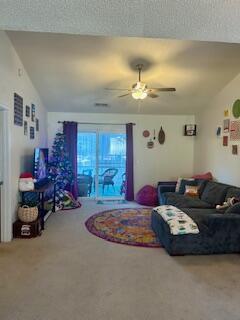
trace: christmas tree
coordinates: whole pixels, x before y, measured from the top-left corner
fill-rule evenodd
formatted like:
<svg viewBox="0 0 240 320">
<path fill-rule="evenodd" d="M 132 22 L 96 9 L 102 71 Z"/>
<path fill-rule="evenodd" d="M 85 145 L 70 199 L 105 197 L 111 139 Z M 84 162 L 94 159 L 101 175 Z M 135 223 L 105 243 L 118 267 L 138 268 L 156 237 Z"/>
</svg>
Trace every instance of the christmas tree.
<svg viewBox="0 0 240 320">
<path fill-rule="evenodd" d="M 56 183 L 56 198 L 57 202 L 61 202 L 61 200 L 64 196 L 64 190 L 69 189 L 69 186 L 71 186 L 73 179 L 73 175 L 72 166 L 68 158 L 68 154 L 66 151 L 65 135 L 62 133 L 57 133 L 53 143 L 52 150 L 52 154 L 51 159 L 49 163 L 49 171 L 50 179 Z"/>
</svg>

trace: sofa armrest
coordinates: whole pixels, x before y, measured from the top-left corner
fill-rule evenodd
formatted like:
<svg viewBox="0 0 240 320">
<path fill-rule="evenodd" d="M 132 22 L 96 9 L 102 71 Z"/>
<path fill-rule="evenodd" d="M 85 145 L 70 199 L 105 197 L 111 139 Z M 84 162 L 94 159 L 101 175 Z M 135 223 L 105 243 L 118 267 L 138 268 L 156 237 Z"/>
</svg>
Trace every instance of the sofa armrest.
<svg viewBox="0 0 240 320">
<path fill-rule="evenodd" d="M 176 183 L 171 184 L 173 185 L 168 184 L 170 185 L 158 185 L 158 197 L 159 205 L 163 205 L 166 204 L 166 200 L 164 194 L 167 192 L 175 192 L 175 189 Z"/>
</svg>

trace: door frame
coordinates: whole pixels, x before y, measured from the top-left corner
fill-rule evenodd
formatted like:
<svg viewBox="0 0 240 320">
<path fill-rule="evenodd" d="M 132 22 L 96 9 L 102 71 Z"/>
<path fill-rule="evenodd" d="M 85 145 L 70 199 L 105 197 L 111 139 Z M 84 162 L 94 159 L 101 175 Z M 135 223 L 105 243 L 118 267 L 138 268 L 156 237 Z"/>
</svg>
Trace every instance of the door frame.
<svg viewBox="0 0 240 320">
<path fill-rule="evenodd" d="M 3 117 L 3 175 L 3 182 L 1 196 L 1 238 L 1 242 L 8 242 L 12 240 L 12 204 L 11 197 L 12 199 L 11 180 L 11 159 L 10 136 L 10 113 L 9 108 L 3 105 L 0 105 L 0 112 Z"/>
</svg>

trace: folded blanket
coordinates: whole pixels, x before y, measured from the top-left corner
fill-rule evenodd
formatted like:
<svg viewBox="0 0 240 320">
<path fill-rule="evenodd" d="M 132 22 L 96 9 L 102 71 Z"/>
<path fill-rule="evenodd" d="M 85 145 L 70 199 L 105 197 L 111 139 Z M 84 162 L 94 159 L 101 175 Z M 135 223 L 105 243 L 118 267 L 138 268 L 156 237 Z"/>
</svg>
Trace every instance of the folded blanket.
<svg viewBox="0 0 240 320">
<path fill-rule="evenodd" d="M 160 214 L 166 223 L 168 223 L 170 230 L 171 234 L 175 235 L 192 234 L 198 234 L 199 230 L 197 224 L 185 213 L 179 209 L 171 205 L 160 205 L 162 206 L 155 207 L 153 210 Z"/>
</svg>

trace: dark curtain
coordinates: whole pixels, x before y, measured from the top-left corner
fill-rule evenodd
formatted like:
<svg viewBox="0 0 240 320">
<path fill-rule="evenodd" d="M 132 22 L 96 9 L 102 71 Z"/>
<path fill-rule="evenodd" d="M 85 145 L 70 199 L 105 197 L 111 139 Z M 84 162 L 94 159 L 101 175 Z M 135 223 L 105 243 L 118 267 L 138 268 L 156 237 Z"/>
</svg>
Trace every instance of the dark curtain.
<svg viewBox="0 0 240 320">
<path fill-rule="evenodd" d="M 75 199 L 77 199 L 78 195 L 77 174 L 77 144 L 78 124 L 75 122 L 64 122 L 63 125 L 63 133 L 65 134 L 66 144 L 66 151 L 68 152 L 69 156 L 69 160 L 72 165 L 73 175 L 73 181 L 71 185 L 69 187 L 69 191 L 71 192 Z"/>
<path fill-rule="evenodd" d="M 126 123 L 126 190 L 125 199 L 129 201 L 135 200 L 134 199 L 134 183 L 133 164 L 133 125 L 132 123 L 128 123 L 127 125 Z"/>
</svg>

